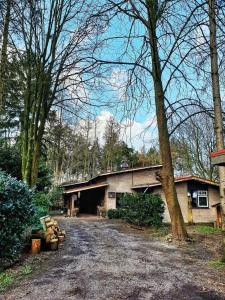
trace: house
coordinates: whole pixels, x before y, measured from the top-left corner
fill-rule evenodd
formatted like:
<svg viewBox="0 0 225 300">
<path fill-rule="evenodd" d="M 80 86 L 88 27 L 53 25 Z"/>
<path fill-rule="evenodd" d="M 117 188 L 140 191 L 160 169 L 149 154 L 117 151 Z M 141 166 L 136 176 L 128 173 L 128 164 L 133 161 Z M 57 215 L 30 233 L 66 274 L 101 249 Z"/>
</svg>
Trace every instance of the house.
<svg viewBox="0 0 225 300">
<path fill-rule="evenodd" d="M 65 204 L 68 209 L 69 214 L 73 215 L 74 209 L 79 207 L 79 213 L 84 214 L 97 214 L 97 206 L 104 206 L 106 210 L 111 209 L 115 209 L 118 205 L 118 200 L 121 194 L 139 192 L 156 193 L 160 194 L 165 203 L 165 198 L 163 193 L 161 184 L 156 178 L 156 174 L 161 170 L 162 166 L 160 165 L 154 166 L 135 168 L 101 174 L 87 181 L 76 183 L 71 182 L 62 184 L 64 191 Z M 181 176 L 175 178 L 175 182 L 178 198 L 185 223 L 210 223 L 214 222 L 218 219 L 216 206 L 219 201 L 219 187 L 218 183 L 194 176 Z M 165 206 L 164 220 L 166 223 L 170 222 L 170 219 L 167 207 Z"/>
</svg>

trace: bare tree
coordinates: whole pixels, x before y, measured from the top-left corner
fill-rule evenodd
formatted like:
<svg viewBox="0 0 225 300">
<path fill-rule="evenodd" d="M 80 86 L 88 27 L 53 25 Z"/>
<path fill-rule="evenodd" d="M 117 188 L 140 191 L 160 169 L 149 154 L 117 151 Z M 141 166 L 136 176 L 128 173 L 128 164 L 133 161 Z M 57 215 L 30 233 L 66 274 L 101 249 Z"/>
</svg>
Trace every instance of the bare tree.
<svg viewBox="0 0 225 300">
<path fill-rule="evenodd" d="M 196 27 L 198 23 L 195 18 L 203 4 L 201 3 L 192 7 L 188 5 L 187 1 L 170 1 L 166 0 L 162 1 L 155 0 L 137 1 L 119 1 L 107 0 L 108 6 L 105 10 L 113 12 L 111 16 L 124 23 L 122 31 L 122 35 L 112 36 L 107 38 L 108 43 L 110 39 L 123 40 L 124 44 L 121 43 L 121 55 L 114 59 L 110 60 L 105 57 L 97 60 L 104 64 L 108 64 L 122 66 L 127 69 L 128 77 L 128 82 L 126 92 L 129 97 L 140 104 L 153 96 L 156 111 L 161 159 L 163 166 L 162 172 L 159 175 L 163 188 L 171 218 L 172 232 L 175 238 L 183 240 L 187 238 L 187 235 L 177 197 L 174 181 L 174 173 L 171 155 L 168 127 L 168 120 L 173 110 L 172 104 L 183 97 L 188 102 L 191 98 L 191 94 L 196 94 L 192 103 L 200 104 L 201 102 L 197 93 L 198 88 L 195 83 L 195 78 L 191 77 L 187 68 L 186 58 L 192 55 L 197 46 L 190 43 L 194 36 Z M 130 111 L 138 106 L 133 104 Z"/>
<path fill-rule="evenodd" d="M 12 40 L 13 45 L 17 52 L 18 60 L 22 63 L 24 68 L 23 89 L 23 109 L 21 127 L 22 159 L 22 172 L 23 178 L 28 184 L 32 185 L 36 184 L 38 165 L 43 135 L 47 118 L 52 107 L 67 103 L 71 100 L 78 111 L 82 107 L 88 104 L 87 92 L 84 88 L 89 85 L 94 76 L 93 69 L 96 63 L 90 60 L 90 56 L 98 46 L 98 41 L 97 34 L 100 34 L 104 26 L 101 25 L 98 17 L 93 17 L 95 10 L 94 0 L 77 2 L 72 0 L 46 1 L 22 1 L 14 7 L 18 31 L 16 36 Z M 71 105 L 66 108 L 70 111 Z"/>
<path fill-rule="evenodd" d="M 215 122 L 215 126 L 216 144 L 217 150 L 224 149 L 224 138 L 223 127 L 222 108 L 222 104 L 220 92 L 220 88 L 219 69 L 218 63 L 217 40 L 217 33 L 216 10 L 216 0 L 208 0 L 209 14 L 209 19 L 210 41 L 210 47 L 211 69 L 212 93 L 214 106 Z M 222 212 L 222 230 L 225 238 L 225 167 L 219 167 L 220 194 L 220 200 Z M 224 239 L 223 260 L 225 262 L 225 241 Z"/>
<path fill-rule="evenodd" d="M 202 177 L 207 179 L 214 180 L 218 178 L 215 166 L 212 165 L 210 161 L 209 155 L 215 148 L 215 138 L 213 130 L 213 121 L 212 117 L 205 113 L 194 115 L 194 111 L 189 110 L 191 116 L 191 113 L 193 116 L 180 125 L 176 130 L 171 137 L 172 155 L 175 169 L 179 175 L 184 175 L 191 174 Z"/>
</svg>

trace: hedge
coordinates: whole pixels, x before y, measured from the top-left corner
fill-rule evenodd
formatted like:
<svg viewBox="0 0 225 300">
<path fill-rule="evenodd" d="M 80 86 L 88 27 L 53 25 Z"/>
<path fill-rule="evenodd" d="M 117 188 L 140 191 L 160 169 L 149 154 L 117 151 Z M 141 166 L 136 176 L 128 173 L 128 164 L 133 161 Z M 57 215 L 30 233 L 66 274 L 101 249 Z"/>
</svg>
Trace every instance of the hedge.
<svg viewBox="0 0 225 300">
<path fill-rule="evenodd" d="M 18 256 L 20 252 L 23 245 L 23 234 L 27 227 L 31 224 L 32 220 L 35 210 L 32 201 L 33 197 L 33 193 L 28 187 L 25 183 L 14 178 L 1 171 L 0 172 L 0 268 L 3 268 L 11 264 Z"/>
</svg>

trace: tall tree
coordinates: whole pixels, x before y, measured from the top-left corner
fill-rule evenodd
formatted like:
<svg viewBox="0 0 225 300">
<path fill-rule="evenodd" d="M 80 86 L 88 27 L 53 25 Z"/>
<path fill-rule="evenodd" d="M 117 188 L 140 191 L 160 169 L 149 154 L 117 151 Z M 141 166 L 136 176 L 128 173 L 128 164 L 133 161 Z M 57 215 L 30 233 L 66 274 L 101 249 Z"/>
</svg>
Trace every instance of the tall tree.
<svg viewBox="0 0 225 300">
<path fill-rule="evenodd" d="M 213 130 L 213 118 L 206 113 L 198 114 L 191 117 L 185 122 L 180 125 L 172 135 L 171 140 L 172 156 L 175 168 L 178 174 L 183 175 L 191 174 L 199 176 L 207 179 L 214 180 L 218 178 L 215 166 L 212 165 L 210 161 L 209 155 L 215 148 L 215 136 Z"/>
<path fill-rule="evenodd" d="M 112 171 L 114 166 L 115 161 L 116 149 L 115 151 L 116 145 L 119 141 L 119 135 L 120 129 L 119 125 L 114 118 L 111 117 L 108 121 L 106 125 L 106 127 L 104 135 L 105 144 L 103 150 L 103 165 L 104 169 L 108 171 Z"/>
<path fill-rule="evenodd" d="M 4 101 L 5 83 L 6 76 L 7 72 L 7 52 L 9 33 L 10 17 L 12 4 L 12 0 L 7 0 L 6 3 L 5 15 L 3 28 L 2 41 L 1 53 L 0 64 L 0 109 L 3 110 Z"/>
<path fill-rule="evenodd" d="M 84 166 L 82 174 L 82 178 L 83 180 L 88 178 L 90 173 L 90 155 L 89 151 L 91 146 L 90 143 L 90 131 L 91 127 L 89 117 L 84 127 L 85 136 L 85 140 L 84 157 Z"/>
<path fill-rule="evenodd" d="M 165 97 L 162 80 L 162 72 L 160 59 L 159 54 L 158 40 L 157 33 L 157 24 L 159 20 L 158 18 L 162 12 L 161 11 L 159 5 L 158 0 L 146 0 L 147 14 L 148 18 L 146 19 L 147 23 L 146 23 L 149 35 L 150 45 L 151 51 L 152 71 L 152 75 L 154 86 L 155 98 L 156 112 L 159 136 L 160 154 L 163 167 L 161 173 L 161 177 L 163 190 L 168 204 L 168 209 L 170 213 L 173 235 L 179 239 L 184 239 L 188 236 L 185 228 L 183 219 L 176 192 L 174 180 L 174 172 L 173 168 L 170 144 L 167 124 L 167 120 L 165 108 Z"/>
<path fill-rule="evenodd" d="M 91 146 L 90 153 L 91 151 L 91 166 L 90 177 L 92 177 L 96 176 L 101 169 L 101 167 L 102 161 L 101 163 L 102 155 L 102 151 L 101 147 L 99 143 L 99 140 L 97 136 L 97 122 L 95 119 L 94 124 L 94 138 L 93 142 Z"/>
<path fill-rule="evenodd" d="M 13 42 L 19 57 L 23 57 L 24 67 L 25 72 L 24 79 L 25 83 L 23 93 L 23 111 L 21 119 L 22 170 L 23 180 L 32 186 L 36 184 L 38 166 L 42 141 L 47 118 L 53 106 L 58 106 L 63 102 L 73 101 L 75 106 L 80 108 L 85 106 L 88 102 L 84 88 L 85 84 L 89 84 L 93 77 L 93 71 L 94 63 L 90 60 L 91 54 L 97 49 L 98 41 L 93 38 L 103 30 L 100 24 L 98 17 L 93 17 L 95 6 L 93 1 L 82 1 L 78 2 L 70 0 L 49 1 L 45 0 L 41 1 L 31 0 L 33 1 L 21 1 L 15 8 L 19 34 L 14 38 Z M 16 43 L 19 39 L 21 44 Z"/>
<path fill-rule="evenodd" d="M 193 33 L 196 27 L 193 21 L 191 24 L 192 18 L 202 3 L 192 9 L 189 5 L 184 6 L 185 1 L 154 0 L 136 1 L 125 1 L 108 0 L 108 11 L 111 9 L 114 13 L 115 18 L 123 21 L 124 25 L 121 37 L 116 36 L 117 40 L 122 38 L 125 45 L 120 54 L 110 61 L 105 56 L 98 60 L 103 64 L 123 65 L 127 71 L 128 77 L 127 92 L 132 100 L 142 102 L 153 94 L 156 111 L 161 159 L 163 167 L 161 173 L 158 177 L 162 182 L 163 189 L 166 199 L 171 220 L 171 225 L 173 237 L 184 241 L 187 237 L 187 232 L 184 223 L 178 200 L 174 182 L 174 171 L 172 162 L 169 136 L 168 129 L 168 118 L 171 111 L 166 109 L 169 104 L 174 102 L 179 97 L 184 96 L 183 91 L 183 85 L 193 88 L 193 84 L 189 79 L 189 75 L 184 65 L 185 60 L 192 52 L 194 48 L 189 45 L 189 40 L 193 37 Z M 131 24 L 128 29 L 128 21 Z M 135 107 L 134 103 L 131 108 Z M 119 17 L 123 14 L 123 18 Z"/>
<path fill-rule="evenodd" d="M 216 144 L 217 150 L 224 149 L 224 138 L 223 127 L 222 108 L 222 104 L 220 90 L 219 69 L 218 64 L 217 39 L 217 33 L 216 10 L 216 0 L 208 0 L 209 15 L 210 45 L 211 70 L 212 90 L 213 101 L 214 105 L 215 125 Z M 225 168 L 220 166 L 219 167 L 220 194 L 220 200 L 222 212 L 222 227 L 224 242 L 223 257 L 223 261 L 225 261 Z"/>
</svg>

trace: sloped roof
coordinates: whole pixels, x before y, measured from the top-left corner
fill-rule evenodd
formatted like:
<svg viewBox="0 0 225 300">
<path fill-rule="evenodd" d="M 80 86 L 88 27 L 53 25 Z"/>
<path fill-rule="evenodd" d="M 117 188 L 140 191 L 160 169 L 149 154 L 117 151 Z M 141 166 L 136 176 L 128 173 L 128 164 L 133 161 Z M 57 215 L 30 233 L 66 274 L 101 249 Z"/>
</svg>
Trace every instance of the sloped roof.
<svg viewBox="0 0 225 300">
<path fill-rule="evenodd" d="M 132 172 L 135 172 L 144 170 L 148 170 L 160 168 L 163 166 L 161 165 L 156 165 L 152 166 L 142 167 L 126 169 L 118 171 L 110 172 L 103 173 L 96 176 L 86 181 L 78 182 L 66 182 L 61 184 L 62 187 L 66 187 L 72 185 L 74 186 L 82 184 L 86 184 L 92 181 L 92 180 L 106 176 L 110 176 L 120 174 Z"/>
<path fill-rule="evenodd" d="M 67 190 L 64 191 L 64 194 L 68 194 L 82 191 L 86 190 L 95 189 L 108 186 L 108 184 L 106 183 L 104 184 L 94 184 L 86 186 L 82 186 L 80 187 L 74 188 Z"/>
<path fill-rule="evenodd" d="M 202 183 L 219 187 L 219 183 L 214 181 L 209 180 L 207 179 L 192 175 L 187 175 L 185 176 L 179 176 L 175 177 L 175 183 L 184 182 L 193 180 Z M 157 181 L 155 182 L 150 184 L 136 185 L 132 186 L 132 189 L 144 188 L 151 187 L 161 186 L 161 182 Z"/>
</svg>

